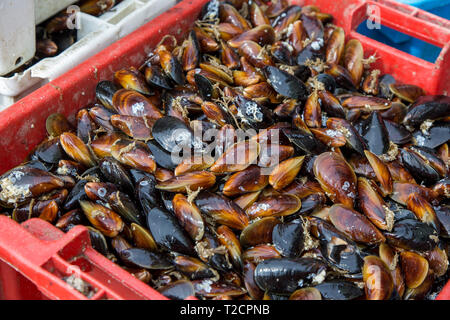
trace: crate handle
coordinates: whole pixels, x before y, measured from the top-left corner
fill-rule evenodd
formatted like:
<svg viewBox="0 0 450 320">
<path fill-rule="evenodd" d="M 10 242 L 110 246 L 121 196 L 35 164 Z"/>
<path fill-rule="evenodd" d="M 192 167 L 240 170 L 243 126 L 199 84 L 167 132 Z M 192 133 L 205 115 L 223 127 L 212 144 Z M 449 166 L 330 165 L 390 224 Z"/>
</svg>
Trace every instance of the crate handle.
<svg viewBox="0 0 450 320">
<path fill-rule="evenodd" d="M 52 299 L 88 299 L 64 281 L 53 272 L 49 272 L 54 269 L 63 273 L 69 270 L 77 270 L 77 275 L 96 289 L 96 294 L 90 299 L 150 299 L 167 300 L 167 298 L 137 279 L 127 272 L 97 252 L 91 247 L 88 229 L 82 226 L 75 226 L 66 234 L 47 222 L 37 218 L 28 220 L 21 225 L 6 216 L 0 216 L 0 258 L 37 285 L 40 290 L 48 297 Z M 75 257 L 82 257 L 97 271 L 93 274 L 82 269 L 77 269 L 68 261 Z"/>
</svg>

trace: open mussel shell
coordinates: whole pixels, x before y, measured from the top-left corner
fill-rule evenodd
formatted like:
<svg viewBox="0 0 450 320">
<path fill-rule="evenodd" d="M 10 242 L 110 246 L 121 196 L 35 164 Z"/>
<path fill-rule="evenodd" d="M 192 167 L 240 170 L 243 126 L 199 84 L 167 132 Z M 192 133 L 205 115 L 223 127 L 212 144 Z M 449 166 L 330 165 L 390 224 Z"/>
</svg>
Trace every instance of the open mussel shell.
<svg viewBox="0 0 450 320">
<path fill-rule="evenodd" d="M 327 262 L 339 270 L 343 270 L 343 273 L 354 274 L 359 274 L 363 265 L 363 259 L 362 254 L 354 241 L 350 239 L 343 233 L 338 230 L 331 224 L 319 218 L 313 218 L 312 223 L 312 234 L 318 238 L 320 243 L 320 249 Z"/>
<path fill-rule="evenodd" d="M 153 270 L 164 270 L 173 268 L 173 264 L 162 254 L 148 251 L 144 249 L 138 248 L 130 248 L 121 251 L 119 255 L 121 260 L 126 264 L 131 267 L 138 267 Z"/>
<path fill-rule="evenodd" d="M 257 266 L 255 272 L 255 281 L 260 288 L 264 291 L 282 294 L 290 294 L 292 293 L 303 284 L 305 284 L 323 281 L 326 271 L 326 265 L 319 260 L 311 258 L 300 258 L 296 259 L 288 258 L 281 258 L 279 259 L 271 259 L 260 262 Z"/>
<path fill-rule="evenodd" d="M 175 217 L 167 211 L 161 208 L 156 207 L 147 212 L 147 224 L 150 231 L 157 244 L 170 251 L 188 255 L 195 255 L 194 246 L 189 236 L 182 228 Z"/>
<path fill-rule="evenodd" d="M 325 300 L 351 300 L 356 299 L 364 295 L 364 291 L 360 288 L 354 283 L 344 280 L 335 279 L 333 280 L 328 280 L 321 283 L 314 287 Z"/>
</svg>

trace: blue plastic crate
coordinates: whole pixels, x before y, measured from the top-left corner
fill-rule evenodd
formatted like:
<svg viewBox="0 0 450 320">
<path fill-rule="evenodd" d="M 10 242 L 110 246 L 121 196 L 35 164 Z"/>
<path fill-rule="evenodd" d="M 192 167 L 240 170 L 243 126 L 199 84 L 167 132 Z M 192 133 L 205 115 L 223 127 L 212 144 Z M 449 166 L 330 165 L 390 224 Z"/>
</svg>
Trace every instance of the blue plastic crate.
<svg viewBox="0 0 450 320">
<path fill-rule="evenodd" d="M 381 26 L 381 29 L 371 30 L 367 28 L 366 23 L 362 23 L 357 30 L 359 33 L 408 53 L 415 56 L 434 63 L 440 53 L 441 48 L 435 46 L 421 40 L 410 37 L 410 36 L 385 26 Z M 410 5 L 447 19 L 450 19 L 450 0 L 397 0 L 398 2 Z"/>
</svg>

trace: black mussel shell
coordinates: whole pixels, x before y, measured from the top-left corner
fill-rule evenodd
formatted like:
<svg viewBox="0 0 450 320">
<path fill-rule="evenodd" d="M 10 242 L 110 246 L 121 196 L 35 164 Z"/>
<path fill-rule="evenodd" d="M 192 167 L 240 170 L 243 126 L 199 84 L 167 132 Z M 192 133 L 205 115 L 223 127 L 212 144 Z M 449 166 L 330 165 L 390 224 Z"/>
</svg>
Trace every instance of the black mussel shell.
<svg viewBox="0 0 450 320">
<path fill-rule="evenodd" d="M 194 77 L 195 83 L 203 100 L 206 100 L 211 101 L 214 96 L 214 89 L 213 85 L 210 80 L 206 77 L 200 74 L 194 74 Z"/>
<path fill-rule="evenodd" d="M 301 80 L 302 82 L 306 83 L 311 76 L 312 75 L 311 70 L 310 68 L 304 65 L 299 65 L 294 68 L 293 67 L 294 75 L 294 76 Z"/>
<path fill-rule="evenodd" d="M 152 128 L 152 134 L 156 141 L 160 144 L 162 148 L 171 153 L 180 150 L 184 147 L 189 147 L 192 145 L 193 137 L 193 132 L 184 122 L 179 119 L 175 117 L 170 116 L 166 116 L 157 120 L 154 124 Z"/>
<path fill-rule="evenodd" d="M 384 120 L 384 123 L 388 133 L 389 139 L 391 141 L 396 144 L 400 145 L 408 143 L 412 140 L 412 135 L 406 128 L 401 125 L 397 124 L 398 123 L 388 120 Z"/>
<path fill-rule="evenodd" d="M 349 239 L 332 225 L 320 219 L 316 218 L 317 223 L 317 228 L 319 233 L 320 249 L 327 262 L 333 266 L 350 274 L 357 274 L 361 272 L 364 263 L 362 255 L 355 242 Z"/>
<path fill-rule="evenodd" d="M 289 48 L 287 44 L 283 42 L 281 42 L 276 45 L 272 46 L 271 53 L 277 62 L 286 65 L 292 66 L 295 62 L 293 57 L 291 53 L 291 48 Z"/>
<path fill-rule="evenodd" d="M 153 177 L 153 175 L 151 174 L 138 169 L 130 169 L 129 172 L 134 184 L 137 184 L 141 179 L 149 177 Z"/>
<path fill-rule="evenodd" d="M 194 296 L 195 294 L 194 286 L 193 286 L 192 282 L 191 282 L 187 280 L 178 280 L 163 287 L 158 289 L 158 292 L 165 296 L 166 297 L 172 300 L 183 300 L 187 298 L 187 297 Z"/>
<path fill-rule="evenodd" d="M 292 144 L 303 152 L 309 154 L 318 154 L 322 153 L 326 151 L 326 146 L 312 135 L 302 130 L 298 130 L 289 128 L 282 128 L 283 133 L 289 140 Z"/>
<path fill-rule="evenodd" d="M 156 187 L 157 183 L 156 179 L 153 176 L 143 177 L 143 178 L 137 182 L 136 187 L 136 196 L 145 212 L 150 211 L 154 207 L 162 207 L 162 202 L 159 191 Z"/>
<path fill-rule="evenodd" d="M 96 229 L 88 226 L 88 230 L 92 247 L 97 251 L 103 255 L 107 257 L 109 253 L 107 241 L 102 233 Z"/>
<path fill-rule="evenodd" d="M 139 248 L 129 248 L 121 251 L 119 255 L 121 260 L 127 265 L 131 267 L 135 267 L 148 269 L 153 270 L 164 270 L 169 269 L 173 267 L 172 263 L 166 258 L 166 256 L 160 253 L 151 252 L 147 250 Z"/>
<path fill-rule="evenodd" d="M 115 109 L 112 102 L 112 98 L 115 92 L 119 90 L 121 88 L 111 81 L 105 80 L 106 81 L 101 81 L 97 84 L 96 89 L 96 97 L 106 108 L 111 110 L 115 110 Z"/>
<path fill-rule="evenodd" d="M 275 247 L 283 256 L 291 258 L 295 258 L 300 257 L 303 251 L 304 247 L 304 231 L 302 221 L 298 219 L 288 223 L 279 224 L 275 226 L 272 232 L 272 241 Z"/>
<path fill-rule="evenodd" d="M 322 22 L 314 16 L 306 14 L 302 14 L 300 18 L 303 24 L 303 26 L 307 34 L 309 39 L 314 40 L 321 40 L 323 47 L 324 29 Z"/>
<path fill-rule="evenodd" d="M 364 138 L 367 142 L 370 151 L 378 155 L 386 153 L 389 148 L 389 137 L 388 132 L 384 124 L 383 120 L 378 112 L 372 112 L 368 119 L 365 121 L 365 125 L 363 125 L 362 132 Z"/>
<path fill-rule="evenodd" d="M 449 238 L 450 236 L 450 208 L 446 205 L 440 205 L 442 206 L 437 206 L 433 207 L 433 208 L 440 223 L 441 227 L 441 235 L 446 237 Z"/>
<path fill-rule="evenodd" d="M 423 133 L 422 130 L 418 130 L 413 133 L 414 140 L 416 145 L 420 146 L 424 146 L 430 148 L 435 148 L 449 141 L 450 139 L 450 123 L 434 123 L 432 127 L 428 129 L 426 133 Z"/>
<path fill-rule="evenodd" d="M 341 280 L 335 279 L 337 280 L 332 280 L 326 281 L 314 287 L 319 290 L 323 298 L 327 300 L 352 300 L 357 298 L 363 295 L 364 291 L 355 284 L 349 281 Z"/>
<path fill-rule="evenodd" d="M 156 65 L 152 65 L 148 64 L 146 68 L 145 73 L 146 81 L 151 85 L 165 89 L 169 90 L 173 88 L 173 87 L 167 75 L 162 71 L 161 67 L 160 67 Z"/>
<path fill-rule="evenodd" d="M 419 156 L 413 152 L 409 150 L 405 149 L 401 149 L 401 158 L 403 166 L 408 170 L 418 183 L 424 183 L 428 185 L 438 181 L 439 180 L 439 176 L 438 172 Z"/>
<path fill-rule="evenodd" d="M 32 156 L 32 158 L 36 158 L 41 161 L 51 164 L 57 164 L 60 160 L 64 158 L 65 154 L 64 150 L 62 149 L 59 137 L 42 142 L 38 147 L 37 147 Z"/>
<path fill-rule="evenodd" d="M 174 195 L 172 192 L 160 191 L 162 203 L 163 203 L 165 209 L 171 212 L 174 212 L 173 206 L 173 202 L 172 202 Z"/>
<path fill-rule="evenodd" d="M 134 187 L 133 183 L 126 170 L 122 165 L 122 164 L 113 158 L 107 157 L 99 161 L 99 168 L 102 174 L 108 182 L 115 184 L 121 191 L 128 193 L 134 193 Z"/>
<path fill-rule="evenodd" d="M 176 218 L 169 212 L 161 208 L 155 207 L 147 212 L 147 225 L 157 244 L 170 251 L 195 256 L 194 246 L 189 236 L 179 224 Z"/>
<path fill-rule="evenodd" d="M 238 113 L 236 116 L 240 121 L 244 125 L 250 127 L 254 129 L 258 129 L 265 128 L 273 123 L 273 120 L 271 115 L 271 111 L 264 106 L 251 99 L 248 99 L 240 95 L 236 95 L 235 102 L 238 109 Z"/>
<path fill-rule="evenodd" d="M 316 45 L 317 41 L 315 41 L 314 44 L 312 43 L 308 45 L 299 52 L 297 56 L 296 61 L 298 65 L 303 65 L 308 61 L 315 61 L 318 59 L 322 60 L 325 58 L 320 46 Z"/>
<path fill-rule="evenodd" d="M 302 101 L 306 100 L 308 96 L 308 90 L 305 84 L 298 78 L 285 71 L 281 70 L 276 67 L 270 66 L 266 66 L 264 69 L 267 79 L 268 83 L 273 87 L 276 92 L 286 97 Z"/>
<path fill-rule="evenodd" d="M 438 235 L 435 229 L 431 226 L 416 219 L 404 219 L 395 223 L 391 232 L 385 232 L 384 235 L 386 236 L 387 242 L 395 246 L 408 250 L 412 250 L 422 252 L 431 250 L 437 245 L 436 240 Z"/>
<path fill-rule="evenodd" d="M 147 142 L 147 146 L 148 146 L 151 152 L 154 157 L 154 159 L 158 166 L 170 170 L 174 170 L 178 164 L 176 159 L 172 157 L 171 153 L 163 149 L 159 143 L 154 140 L 151 140 Z"/>
<path fill-rule="evenodd" d="M 418 98 L 413 105 L 410 106 L 406 115 L 404 119 L 404 124 L 407 125 L 416 127 L 423 123 L 423 121 L 428 120 L 436 120 L 441 118 L 448 117 L 450 113 L 450 97 L 441 95 L 439 96 L 423 96 Z"/>
<path fill-rule="evenodd" d="M 332 93 L 335 91 L 336 87 L 336 82 L 334 78 L 332 76 L 325 73 L 321 73 L 315 78 L 324 85 L 325 90 Z"/>
<path fill-rule="evenodd" d="M 382 76 L 381 76 L 379 80 L 379 92 L 378 96 L 382 98 L 389 99 L 392 95 L 391 91 L 389 87 L 391 84 L 395 84 L 396 82 L 395 78 L 391 75 L 390 74 L 386 74 Z"/>
<path fill-rule="evenodd" d="M 268 259 L 261 262 L 256 267 L 254 275 L 256 283 L 262 290 L 282 294 L 290 294 L 300 287 L 308 284 L 316 280 L 321 277 L 325 276 L 326 269 L 326 265 L 319 260 L 311 258 L 300 258 L 296 259 L 288 258 L 280 258 L 278 259 Z"/>
</svg>

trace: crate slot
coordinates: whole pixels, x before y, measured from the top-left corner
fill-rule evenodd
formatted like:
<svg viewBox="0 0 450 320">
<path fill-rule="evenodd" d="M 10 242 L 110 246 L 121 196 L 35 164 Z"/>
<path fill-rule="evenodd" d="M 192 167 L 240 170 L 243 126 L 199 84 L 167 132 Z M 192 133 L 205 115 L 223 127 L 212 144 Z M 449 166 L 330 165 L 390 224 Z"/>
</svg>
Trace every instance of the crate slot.
<svg viewBox="0 0 450 320">
<path fill-rule="evenodd" d="M 439 56 L 443 48 L 422 40 L 413 36 L 412 34 L 405 33 L 388 27 L 388 26 L 381 24 L 381 29 L 372 29 L 367 28 L 368 20 L 364 20 L 358 27 L 356 31 L 361 34 L 377 41 L 398 49 L 408 54 L 429 62 L 435 63 Z M 389 33 L 394 39 L 385 35 L 385 33 Z"/>
</svg>

